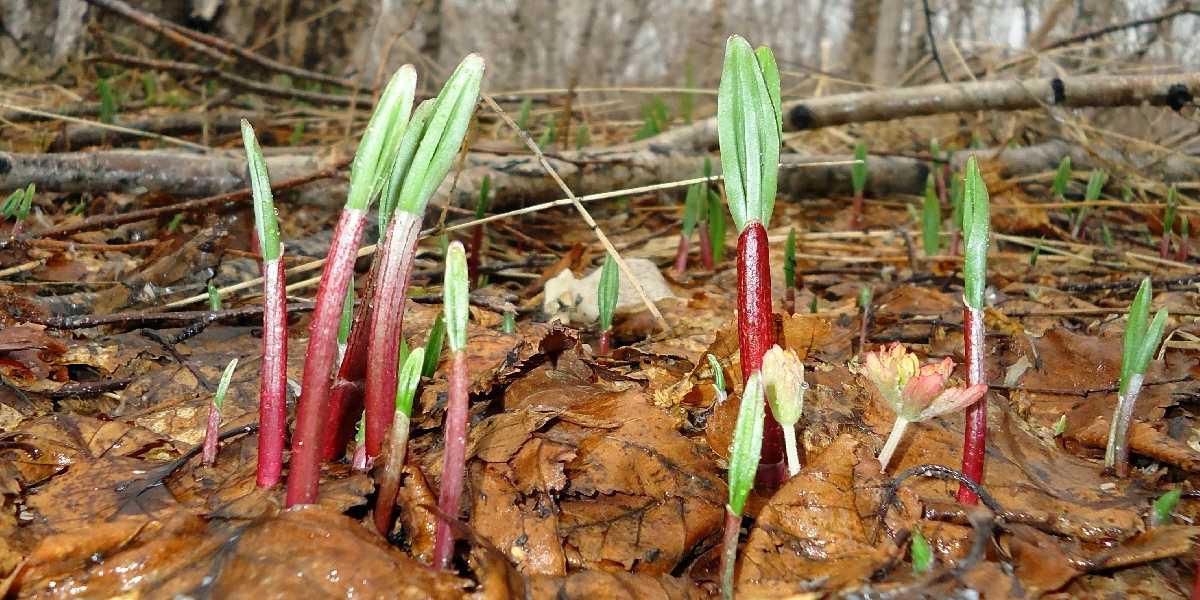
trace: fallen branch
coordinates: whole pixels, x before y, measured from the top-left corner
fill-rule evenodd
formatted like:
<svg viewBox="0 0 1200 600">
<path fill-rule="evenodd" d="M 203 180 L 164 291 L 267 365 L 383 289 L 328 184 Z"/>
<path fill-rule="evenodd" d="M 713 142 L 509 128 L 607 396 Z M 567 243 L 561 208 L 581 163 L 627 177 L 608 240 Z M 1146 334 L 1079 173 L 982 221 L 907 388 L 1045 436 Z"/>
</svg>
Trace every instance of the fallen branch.
<svg viewBox="0 0 1200 600">
<path fill-rule="evenodd" d="M 1176 111 L 1194 101 L 1194 89 L 1200 89 L 1200 72 L 1165 75 L 1094 75 L 1073 77 L 938 84 L 822 97 L 784 103 L 784 129 L 790 131 L 814 129 L 839 125 L 951 113 L 981 111 L 1010 111 L 1036 109 L 1045 106 L 1077 108 L 1151 105 L 1169 107 Z M 717 143 L 717 119 L 709 118 L 630 145 L 627 148 L 669 147 L 678 150 L 704 151 Z"/>
<path fill-rule="evenodd" d="M 118 119 L 114 124 L 127 130 L 145 132 L 171 136 L 196 133 L 208 127 L 209 133 L 224 133 L 238 130 L 240 119 L 256 120 L 261 113 L 243 111 L 211 114 L 203 113 L 182 113 L 151 116 L 128 120 Z M 112 128 L 86 124 L 72 124 L 65 127 L 51 145 L 51 149 L 58 152 L 103 144 L 115 145 L 142 138 L 129 132 L 112 130 Z"/>
</svg>

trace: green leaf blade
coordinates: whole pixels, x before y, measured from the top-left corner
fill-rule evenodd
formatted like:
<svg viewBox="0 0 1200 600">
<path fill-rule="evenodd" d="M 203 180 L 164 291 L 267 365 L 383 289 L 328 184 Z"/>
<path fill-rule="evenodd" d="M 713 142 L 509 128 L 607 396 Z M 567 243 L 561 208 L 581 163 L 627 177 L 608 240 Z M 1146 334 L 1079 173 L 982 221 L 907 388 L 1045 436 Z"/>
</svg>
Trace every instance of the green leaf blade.
<svg viewBox="0 0 1200 600">
<path fill-rule="evenodd" d="M 449 245 L 443 283 L 443 297 L 448 345 L 452 353 L 463 351 L 466 345 L 469 310 L 469 290 L 467 265 L 465 249 L 462 243 L 456 240 Z"/>
</svg>

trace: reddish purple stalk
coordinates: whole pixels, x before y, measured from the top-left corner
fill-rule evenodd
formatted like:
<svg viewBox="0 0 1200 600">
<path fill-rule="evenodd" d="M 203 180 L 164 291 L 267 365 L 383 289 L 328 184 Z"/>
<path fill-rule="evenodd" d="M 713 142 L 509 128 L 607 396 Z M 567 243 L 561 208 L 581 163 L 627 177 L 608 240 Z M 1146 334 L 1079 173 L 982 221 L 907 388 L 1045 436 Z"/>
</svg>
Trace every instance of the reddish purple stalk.
<svg viewBox="0 0 1200 600">
<path fill-rule="evenodd" d="M 763 225 L 755 220 L 745 227 L 738 240 L 737 268 L 738 278 L 737 297 L 740 353 L 743 382 L 749 381 L 751 373 L 761 369 L 763 355 L 775 342 L 771 290 L 767 233 Z M 755 485 L 770 490 L 774 489 L 787 479 L 782 428 L 768 409 L 765 417 L 761 458 Z"/>
<path fill-rule="evenodd" d="M 373 365 L 370 376 L 366 380 L 365 406 L 366 410 L 366 431 L 365 440 L 368 460 L 375 458 L 382 450 L 385 437 L 391 428 L 395 409 L 396 384 L 399 365 L 397 360 L 403 324 L 404 308 L 421 221 L 421 216 L 398 209 L 393 215 L 379 249 L 382 253 L 373 296 L 367 357 Z"/>
<path fill-rule="evenodd" d="M 364 211 L 347 207 L 343 212 L 335 229 L 327 263 L 318 288 L 315 307 L 313 312 L 295 428 L 292 440 L 292 455 L 287 485 L 286 506 L 316 503 L 320 476 L 322 429 L 326 422 L 329 411 L 330 383 L 337 355 L 337 334 L 347 287 L 353 274 L 353 267 L 365 219 Z"/>
<path fill-rule="evenodd" d="M 725 511 L 725 517 L 720 564 L 720 570 L 723 589 L 723 598 L 733 598 L 737 550 L 742 518 L 727 507 Z"/>
<path fill-rule="evenodd" d="M 270 488 L 279 483 L 281 476 L 287 417 L 286 408 L 287 313 L 284 266 L 281 260 L 276 259 L 262 262 L 262 269 L 264 280 L 262 352 L 262 364 L 260 376 L 258 459 L 256 482 L 259 487 Z"/>
<path fill-rule="evenodd" d="M 442 515 L 436 525 L 433 567 L 441 569 L 447 568 L 454 553 L 454 537 L 449 524 L 444 518 L 457 518 L 460 508 L 464 476 L 468 418 L 468 368 L 466 352 L 459 350 L 451 353 L 448 397 L 445 422 L 445 440 L 444 457 L 438 507 Z"/>
<path fill-rule="evenodd" d="M 1170 248 L 1170 240 L 1172 235 L 1169 230 L 1164 229 L 1164 230 L 1161 236 L 1159 248 L 1160 258 L 1166 259 L 1170 254 L 1169 250 Z"/>
<path fill-rule="evenodd" d="M 206 429 L 202 449 L 202 462 L 204 466 L 212 466 L 216 458 L 218 447 L 219 430 L 220 422 L 220 409 L 215 402 L 210 402 L 210 409 L 207 420 Z"/>
<path fill-rule="evenodd" d="M 863 306 L 861 310 L 861 319 L 859 337 L 859 353 L 862 354 L 865 350 L 865 346 L 870 316 L 870 310 L 869 306 Z"/>
<path fill-rule="evenodd" d="M 708 223 L 701 223 L 699 227 L 699 232 L 700 254 L 702 264 L 705 270 L 710 271 L 714 270 L 715 265 L 712 246 L 710 236 L 708 230 Z"/>
<path fill-rule="evenodd" d="M 686 273 L 688 261 L 689 245 L 689 240 L 687 236 L 681 234 L 678 245 L 674 266 L 674 273 L 677 278 L 681 277 Z"/>
<path fill-rule="evenodd" d="M 611 353 L 612 328 L 604 330 L 600 334 L 598 339 L 597 356 L 607 356 Z"/>
<path fill-rule="evenodd" d="M 986 395 L 965 410 L 964 443 L 962 465 L 962 473 L 974 482 L 982 482 L 986 449 L 987 421 L 987 404 Z M 984 349 L 984 328 L 982 311 L 964 306 L 964 353 L 969 386 L 987 383 L 984 376 L 982 353 Z M 956 498 L 962 505 L 973 505 L 977 503 L 977 496 L 967 487 L 961 484 Z"/>
<path fill-rule="evenodd" d="M 361 302 L 356 312 L 344 354 L 332 387 L 326 424 L 322 430 L 321 459 L 326 462 L 336 460 L 342 456 L 348 442 L 354 434 L 354 428 L 362 411 L 362 383 L 367 366 L 368 321 L 371 309 L 370 302 Z M 374 270 L 371 271 L 367 286 L 367 298 L 372 295 Z"/>
<path fill-rule="evenodd" d="M 408 417 L 402 413 L 394 422 L 389 438 L 388 451 L 383 460 L 384 465 L 378 476 L 378 491 L 374 513 L 374 522 L 377 529 L 382 535 L 387 535 L 390 530 L 395 503 L 399 488 L 403 468 L 405 461 L 409 428 Z"/>
<path fill-rule="evenodd" d="M 864 223 L 864 197 L 863 192 L 859 191 L 854 193 L 852 208 L 852 212 L 850 224 L 850 228 L 858 229 L 862 228 Z"/>
</svg>

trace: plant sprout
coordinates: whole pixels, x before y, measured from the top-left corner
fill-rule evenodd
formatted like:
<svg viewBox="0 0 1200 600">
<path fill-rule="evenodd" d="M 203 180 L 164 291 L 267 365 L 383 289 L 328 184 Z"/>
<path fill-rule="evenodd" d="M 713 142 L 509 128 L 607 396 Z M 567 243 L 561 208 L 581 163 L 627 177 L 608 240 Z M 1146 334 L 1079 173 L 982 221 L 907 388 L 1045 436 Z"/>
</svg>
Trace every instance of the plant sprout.
<svg viewBox="0 0 1200 600">
<path fill-rule="evenodd" d="M 864 221 L 864 193 L 868 175 L 867 154 L 867 148 L 864 142 L 860 141 L 855 145 L 854 157 L 856 161 L 851 167 L 851 177 L 854 195 L 852 209 L 851 228 L 862 228 Z"/>
<path fill-rule="evenodd" d="M 206 466 L 212 466 L 216 459 L 218 444 L 221 409 L 239 359 L 235 357 L 227 364 L 211 402 L 202 449 L 202 463 Z"/>
<path fill-rule="evenodd" d="M 519 106 L 516 123 L 521 130 L 528 130 L 529 121 L 532 107 L 532 98 L 527 97 L 523 98 Z"/>
<path fill-rule="evenodd" d="M 599 336 L 597 354 L 605 357 L 611 351 L 613 320 L 619 294 L 619 274 L 616 262 L 611 254 L 606 254 L 605 260 L 598 283 L 597 297 L 599 318 Z"/>
<path fill-rule="evenodd" d="M 882 471 L 886 471 L 892 456 L 901 441 L 909 423 L 923 421 L 959 410 L 980 400 L 987 390 L 987 385 L 977 384 L 966 387 L 947 387 L 947 382 L 955 364 L 948 356 L 940 362 L 922 367 L 914 354 L 908 352 L 902 344 L 897 342 L 884 349 L 866 354 L 862 372 L 874 385 L 884 400 L 892 409 L 896 416 L 892 431 L 878 457 Z"/>
<path fill-rule="evenodd" d="M 1071 232 L 1072 236 L 1078 238 L 1082 229 L 1084 221 L 1091 208 L 1089 203 L 1096 202 L 1100 198 L 1103 188 L 1109 177 L 1108 173 L 1102 169 L 1097 169 L 1090 172 L 1084 199 L 1085 205 L 1078 209 L 1075 214 L 1073 219 Z"/>
<path fill-rule="evenodd" d="M 687 190 L 681 226 L 681 230 L 674 267 L 675 277 L 682 277 L 686 271 L 687 267 L 690 238 L 703 211 L 707 206 L 704 196 L 704 183 L 690 185 Z"/>
<path fill-rule="evenodd" d="M 1068 185 L 1071 179 L 1071 160 L 1069 155 L 1062 158 L 1051 186 L 1051 192 L 1054 200 L 1060 202 L 1064 201 L 1067 193 Z"/>
<path fill-rule="evenodd" d="M 107 78 L 102 78 L 97 81 L 96 87 L 100 102 L 99 106 L 98 119 L 101 123 L 110 124 L 114 123 L 116 113 L 118 110 L 118 102 L 110 83 Z"/>
<path fill-rule="evenodd" d="M 762 448 L 765 412 L 764 401 L 764 386 L 761 372 L 755 371 L 746 381 L 740 405 L 730 452 L 728 483 L 728 501 L 724 526 L 723 549 L 721 557 L 722 595 L 725 600 L 732 600 L 734 588 L 734 573 L 741 520 L 749 493 L 754 486 Z"/>
<path fill-rule="evenodd" d="M 382 451 L 385 436 L 391 428 L 395 405 L 394 400 L 399 365 L 397 359 L 399 342 L 403 328 L 404 308 L 423 216 L 428 203 L 448 173 L 466 135 L 478 98 L 484 67 L 483 59 L 473 54 L 466 57 L 449 77 L 436 98 L 424 102 L 414 111 L 411 123 L 399 141 L 392 168 L 381 193 L 379 217 L 386 230 L 379 245 L 381 255 L 372 298 L 367 353 L 372 369 L 365 386 L 366 444 L 369 459 Z M 436 358 L 437 348 L 426 350 Z"/>
<path fill-rule="evenodd" d="M 776 344 L 763 356 L 762 379 L 766 395 L 772 414 L 783 430 L 789 477 L 798 474 L 801 466 L 796 442 L 795 427 L 803 412 L 805 390 L 808 386 L 804 379 L 804 364 L 794 352 L 784 350 Z"/>
<path fill-rule="evenodd" d="M 870 322 L 870 311 L 873 298 L 873 290 L 869 285 L 864 285 L 859 288 L 857 302 L 861 312 L 859 339 L 859 353 L 864 352 L 866 343 L 867 333 Z"/>
<path fill-rule="evenodd" d="M 952 178 L 949 192 L 950 196 L 951 215 L 949 224 L 952 231 L 949 252 L 952 255 L 958 255 L 961 241 L 964 188 L 964 181 L 962 176 L 956 176 Z"/>
<path fill-rule="evenodd" d="M 1174 228 L 1174 224 L 1177 211 L 1178 196 L 1176 186 L 1172 185 L 1168 191 L 1166 205 L 1162 222 L 1162 231 L 1159 249 L 1160 258 L 1168 258 L 1170 242 Z"/>
<path fill-rule="evenodd" d="M 922 244 L 926 257 L 936 256 L 940 251 L 940 232 L 942 220 L 941 205 L 936 195 L 934 178 L 932 174 L 927 177 L 921 220 L 922 228 Z"/>
<path fill-rule="evenodd" d="M 1190 255 L 1189 241 L 1190 231 L 1190 225 L 1188 215 L 1180 215 L 1179 237 L 1177 245 L 1176 260 L 1180 262 L 1187 261 Z"/>
<path fill-rule="evenodd" d="M 1151 527 L 1157 527 L 1167 525 L 1171 523 L 1174 510 L 1182 496 L 1182 488 L 1175 488 L 1164 493 L 1155 500 L 1152 507 L 1151 518 Z"/>
<path fill-rule="evenodd" d="M 511 311 L 505 311 L 502 317 L 501 330 L 503 333 L 510 334 L 515 333 L 516 329 L 515 313 Z"/>
<path fill-rule="evenodd" d="M 406 450 L 409 437 L 411 413 L 417 387 L 421 380 L 420 369 L 424 355 L 424 349 L 418 348 L 406 356 L 401 357 L 395 394 L 395 414 L 389 439 L 388 448 L 378 479 L 378 491 L 374 513 L 374 522 L 378 531 L 385 536 L 389 531 L 396 498 L 400 483 L 402 470 L 406 459 Z"/>
<path fill-rule="evenodd" d="M 706 213 L 708 218 L 707 225 L 708 235 L 711 248 L 711 255 L 714 265 L 722 261 L 725 247 L 726 222 L 724 215 L 724 208 L 721 195 L 715 190 L 710 187 L 707 192 L 708 206 Z"/>
<path fill-rule="evenodd" d="M 441 569 L 447 568 L 453 553 L 453 535 L 446 518 L 457 518 L 460 506 L 465 466 L 468 422 L 468 368 L 466 347 L 469 306 L 469 290 L 465 251 L 458 241 L 451 244 L 447 255 L 443 288 L 443 303 L 450 360 L 449 387 L 444 429 L 444 457 L 438 507 L 442 514 L 437 523 L 432 565 Z"/>
<path fill-rule="evenodd" d="M 263 275 L 263 311 L 262 362 L 260 374 L 258 462 L 256 476 L 257 485 L 266 489 L 280 482 L 287 422 L 286 394 L 287 318 L 286 281 L 276 211 L 265 160 L 252 126 L 243 118 L 241 128 L 249 171 L 259 249 L 262 260 L 261 271 Z"/>
<path fill-rule="evenodd" d="M 963 272 L 964 282 L 964 348 L 968 386 L 987 386 L 983 363 L 985 344 L 983 313 L 987 270 L 987 254 L 990 238 L 990 222 L 988 193 L 978 166 L 977 158 L 973 155 L 967 160 L 964 186 L 962 216 L 963 220 L 964 260 Z M 982 482 L 987 432 L 987 404 L 981 393 L 979 400 L 966 407 L 962 469 L 963 475 L 978 483 Z M 961 484 L 957 496 L 960 503 L 971 506 L 977 502 L 976 495 L 967 487 Z"/>
<path fill-rule="evenodd" d="M 717 398 L 717 403 L 723 403 L 727 398 L 725 381 L 724 376 L 724 370 L 716 356 L 710 353 L 707 357 L 712 375 L 713 379 L 713 385 Z"/>
<path fill-rule="evenodd" d="M 326 265 L 319 284 L 309 332 L 309 339 L 294 433 L 292 437 L 292 455 L 287 485 L 286 506 L 316 503 L 319 482 L 322 430 L 331 416 L 329 408 L 330 382 L 336 358 L 336 336 L 346 289 L 350 282 L 368 207 L 383 188 L 396 153 L 401 135 L 407 125 L 415 92 L 416 72 L 410 65 L 400 68 L 388 83 L 368 124 L 352 164 L 347 201 L 334 231 Z"/>
<path fill-rule="evenodd" d="M 23 224 L 31 210 L 32 202 L 36 189 L 34 184 L 30 183 L 26 188 L 16 190 L 9 195 L 0 207 L 0 214 L 6 220 L 11 218 L 14 222 L 9 235 L 14 238 L 20 235 Z"/>
<path fill-rule="evenodd" d="M 797 243 L 795 229 L 791 228 L 789 230 L 785 245 L 783 272 L 784 274 L 785 298 L 786 308 L 789 314 L 795 314 L 796 310 L 795 303 L 797 288 L 795 284 L 796 280 L 796 249 Z"/>
<path fill-rule="evenodd" d="M 209 310 L 214 312 L 221 310 L 222 304 L 221 298 L 217 287 L 210 281 L 206 287 L 208 298 L 208 304 Z"/>
<path fill-rule="evenodd" d="M 591 136 L 590 129 L 585 122 L 578 127 L 575 142 L 576 150 L 581 150 L 586 147 L 591 143 Z"/>
<path fill-rule="evenodd" d="M 728 39 L 718 98 L 718 134 L 729 209 L 739 233 L 737 265 L 737 298 L 740 355 L 744 381 L 761 368 L 763 355 L 774 343 L 774 320 L 772 308 L 767 230 L 775 202 L 781 131 L 779 72 L 770 50 L 763 46 L 756 51 L 741 37 L 734 35 Z M 768 416 L 763 429 L 763 471 L 759 484 L 774 489 L 786 476 L 783 454 L 783 431 L 773 417 Z"/>
<path fill-rule="evenodd" d="M 715 267 L 714 254 L 714 246 L 710 222 L 714 220 L 722 220 L 720 234 L 724 235 L 724 227 L 723 218 L 718 196 L 715 208 L 711 200 L 713 193 L 707 180 L 711 175 L 711 162 L 706 157 L 703 172 L 706 181 L 699 184 L 700 189 L 697 200 L 699 219 L 699 249 L 703 268 L 708 271 L 712 271 Z"/>
<path fill-rule="evenodd" d="M 932 548 L 918 527 L 914 526 L 911 531 L 910 546 L 910 554 L 913 567 L 913 573 L 919 575 L 927 572 L 932 569 L 934 558 Z"/>
<path fill-rule="evenodd" d="M 1111 423 L 1105 458 L 1106 467 L 1114 470 L 1119 477 L 1126 477 L 1129 471 L 1128 454 L 1128 438 L 1134 407 L 1140 392 L 1149 363 L 1157 350 L 1165 330 L 1168 313 L 1166 309 L 1160 309 L 1150 322 L 1149 312 L 1152 295 L 1152 286 L 1149 278 L 1144 278 L 1130 308 L 1124 339 L 1117 403 Z"/>
</svg>

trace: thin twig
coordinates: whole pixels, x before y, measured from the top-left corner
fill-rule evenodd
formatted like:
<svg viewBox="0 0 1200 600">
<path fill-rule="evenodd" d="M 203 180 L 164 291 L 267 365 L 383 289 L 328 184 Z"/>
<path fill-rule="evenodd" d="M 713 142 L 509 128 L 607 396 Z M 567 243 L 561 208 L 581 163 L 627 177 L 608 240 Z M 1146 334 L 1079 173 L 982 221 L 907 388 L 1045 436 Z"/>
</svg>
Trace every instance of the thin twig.
<svg viewBox="0 0 1200 600">
<path fill-rule="evenodd" d="M 935 36 L 933 30 L 933 13 L 930 7 L 928 0 L 922 0 L 927 36 L 930 45 L 932 57 L 938 68 L 942 79 L 947 83 L 952 83 L 949 77 L 939 54 Z"/>
<path fill-rule="evenodd" d="M 193 149 L 203 153 L 211 151 L 209 147 L 171 136 L 85 119 L 29 108 L 21 107 L 0 101 L 0 107 L 11 111 L 29 114 L 51 120 L 55 120 L 85 125 L 138 137 L 143 137 Z"/>
</svg>

